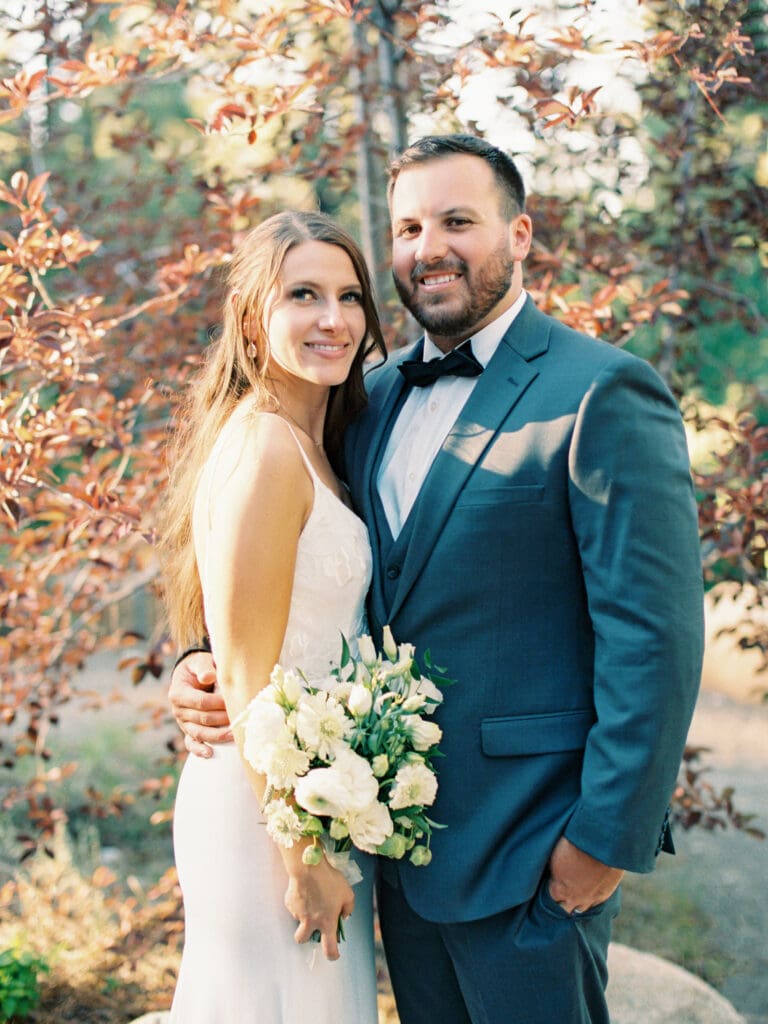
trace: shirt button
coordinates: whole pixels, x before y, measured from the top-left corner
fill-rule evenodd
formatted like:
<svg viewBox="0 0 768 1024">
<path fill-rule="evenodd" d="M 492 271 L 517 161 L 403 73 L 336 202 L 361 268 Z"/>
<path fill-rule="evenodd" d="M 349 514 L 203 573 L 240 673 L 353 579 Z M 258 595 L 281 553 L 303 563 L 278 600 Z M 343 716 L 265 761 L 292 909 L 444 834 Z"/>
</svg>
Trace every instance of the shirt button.
<svg viewBox="0 0 768 1024">
<path fill-rule="evenodd" d="M 401 570 L 400 565 L 392 565 L 387 568 L 386 573 L 387 577 L 391 580 L 395 580 L 399 577 Z"/>
<path fill-rule="evenodd" d="M 411 481 L 415 480 L 415 474 L 414 472 L 410 472 L 408 475 L 408 479 Z"/>
<path fill-rule="evenodd" d="M 437 410 L 438 406 L 438 402 L 434 401 L 432 401 L 429 406 L 429 410 L 433 412 Z"/>
</svg>

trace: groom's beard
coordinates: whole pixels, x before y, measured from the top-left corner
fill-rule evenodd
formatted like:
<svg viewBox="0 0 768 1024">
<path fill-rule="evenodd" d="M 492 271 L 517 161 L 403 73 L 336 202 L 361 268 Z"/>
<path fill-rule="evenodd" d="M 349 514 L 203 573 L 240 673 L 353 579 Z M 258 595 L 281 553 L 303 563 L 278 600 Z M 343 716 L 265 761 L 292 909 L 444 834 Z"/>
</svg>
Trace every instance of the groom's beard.
<svg viewBox="0 0 768 1024">
<path fill-rule="evenodd" d="M 437 337 L 467 337 L 476 325 L 487 316 L 509 291 L 512 281 L 514 266 L 507 241 L 487 258 L 477 271 L 471 273 L 465 261 L 457 260 L 434 264 L 416 264 L 408 279 L 402 279 L 393 269 L 393 280 L 402 303 L 426 331 Z M 419 295 L 418 277 L 427 272 L 432 273 L 441 272 L 460 272 L 464 293 L 462 301 L 448 304 L 443 296 Z"/>
</svg>

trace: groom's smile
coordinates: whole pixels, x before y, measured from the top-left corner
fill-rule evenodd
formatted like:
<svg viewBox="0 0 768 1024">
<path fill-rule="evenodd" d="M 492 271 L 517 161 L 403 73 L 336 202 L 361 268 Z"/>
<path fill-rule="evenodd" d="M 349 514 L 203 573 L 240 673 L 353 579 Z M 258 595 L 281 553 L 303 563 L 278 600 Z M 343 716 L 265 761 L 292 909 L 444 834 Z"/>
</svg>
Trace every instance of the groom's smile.
<svg viewBox="0 0 768 1024">
<path fill-rule="evenodd" d="M 492 171 L 484 161 L 469 154 L 456 154 L 401 170 L 390 197 L 393 232 L 393 277 L 402 302 L 445 352 L 499 316 L 518 296 L 520 288 L 514 265 L 526 255 L 530 242 L 530 220 L 522 213 L 509 222 L 502 211 L 502 198 Z"/>
</svg>

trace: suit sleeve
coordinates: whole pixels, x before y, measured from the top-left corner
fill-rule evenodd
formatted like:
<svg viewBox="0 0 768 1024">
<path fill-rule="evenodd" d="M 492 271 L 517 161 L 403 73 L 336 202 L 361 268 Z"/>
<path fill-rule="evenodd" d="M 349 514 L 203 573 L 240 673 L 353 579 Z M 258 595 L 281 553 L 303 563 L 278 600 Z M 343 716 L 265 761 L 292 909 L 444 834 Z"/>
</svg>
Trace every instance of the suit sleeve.
<svg viewBox="0 0 768 1024">
<path fill-rule="evenodd" d="M 594 694 L 596 721 L 588 737 L 583 762 L 581 796 L 564 834 L 572 843 L 609 865 L 635 871 L 651 871 L 669 798 L 673 790 L 698 689 L 703 651 L 703 589 L 697 518 L 684 431 L 676 402 L 654 370 L 641 360 L 625 356 L 602 371 L 580 405 L 569 455 L 569 500 L 595 639 Z"/>
</svg>

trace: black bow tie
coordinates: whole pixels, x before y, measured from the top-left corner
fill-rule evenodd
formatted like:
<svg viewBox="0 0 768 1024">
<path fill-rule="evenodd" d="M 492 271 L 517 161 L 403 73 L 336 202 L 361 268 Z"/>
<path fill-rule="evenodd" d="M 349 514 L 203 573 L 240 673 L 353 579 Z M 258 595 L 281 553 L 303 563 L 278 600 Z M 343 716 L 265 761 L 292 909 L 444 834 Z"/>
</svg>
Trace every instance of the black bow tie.
<svg viewBox="0 0 768 1024">
<path fill-rule="evenodd" d="M 435 358 L 426 362 L 420 359 L 410 359 L 402 362 L 397 366 L 409 386 L 424 387 L 431 385 L 442 376 L 474 377 L 482 373 L 483 367 L 472 352 L 471 344 L 468 340 L 444 356 Z"/>
</svg>

